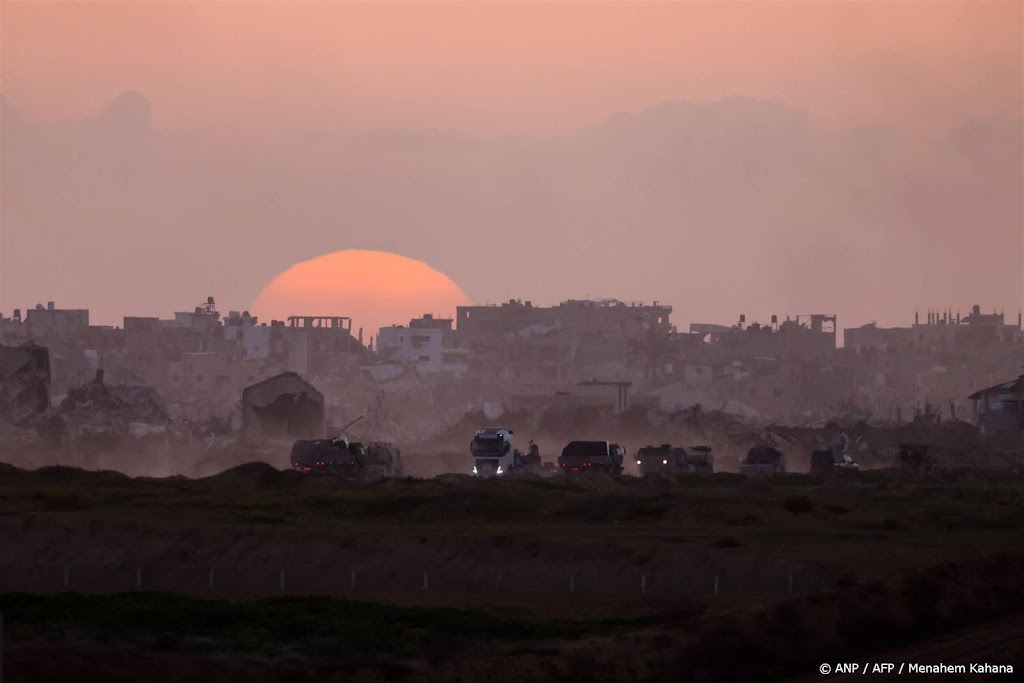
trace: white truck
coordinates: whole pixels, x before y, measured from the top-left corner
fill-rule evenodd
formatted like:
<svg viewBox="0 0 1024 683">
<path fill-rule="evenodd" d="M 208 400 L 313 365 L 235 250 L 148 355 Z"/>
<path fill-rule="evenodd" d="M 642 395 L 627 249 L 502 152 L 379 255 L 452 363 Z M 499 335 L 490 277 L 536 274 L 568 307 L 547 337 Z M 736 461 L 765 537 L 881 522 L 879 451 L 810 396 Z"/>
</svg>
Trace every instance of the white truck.
<svg viewBox="0 0 1024 683">
<path fill-rule="evenodd" d="M 492 477 L 505 475 L 514 469 L 524 467 L 524 455 L 514 447 L 514 434 L 512 430 L 505 428 L 488 428 L 477 431 L 469 447 L 474 460 L 473 475 L 479 477 Z"/>
</svg>

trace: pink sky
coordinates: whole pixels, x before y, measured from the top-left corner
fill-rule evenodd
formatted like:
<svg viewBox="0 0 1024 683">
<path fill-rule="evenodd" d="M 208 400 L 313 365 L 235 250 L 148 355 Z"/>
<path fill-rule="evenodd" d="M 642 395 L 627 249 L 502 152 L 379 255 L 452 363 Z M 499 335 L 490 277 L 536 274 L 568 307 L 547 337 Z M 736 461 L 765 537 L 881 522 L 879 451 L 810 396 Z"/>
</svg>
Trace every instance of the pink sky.
<svg viewBox="0 0 1024 683">
<path fill-rule="evenodd" d="M 1024 2 L 708 2 L 641 3 L 243 2 L 3 2 L 0 6 L 0 91 L 20 117 L 6 119 L 0 259 L 0 308 L 5 311 L 47 300 L 91 308 L 101 322 L 115 323 L 122 314 L 166 314 L 214 295 L 225 308 L 245 308 L 274 276 L 300 261 L 342 249 L 380 249 L 421 260 L 449 275 L 475 303 L 517 297 L 544 303 L 589 296 L 671 302 L 677 322 L 765 319 L 772 314 L 836 312 L 843 324 L 904 324 L 927 306 L 1003 308 L 1013 316 L 1024 301 Z M 139 98 L 110 102 L 128 89 L 143 93 L 153 117 L 147 122 Z M 21 258 L 45 248 L 44 261 Z M 122 134 L 129 120 L 138 134 Z"/>
<path fill-rule="evenodd" d="M 337 115 L 344 124 L 451 128 L 465 131 L 551 133 L 571 130 L 621 110 L 635 110 L 665 99 L 716 99 L 733 95 L 780 99 L 828 122 L 946 121 L 971 116 L 1020 116 L 1020 90 L 1006 86 L 1022 74 L 1022 2 L 715 2 L 631 3 L 257 2 L 236 2 L 5 2 L 3 6 L 3 92 L 31 115 L 51 118 L 90 115 L 121 90 L 140 89 L 154 102 L 158 128 L 169 129 L 252 117 L 252 125 L 266 126 L 297 103 Z"/>
</svg>

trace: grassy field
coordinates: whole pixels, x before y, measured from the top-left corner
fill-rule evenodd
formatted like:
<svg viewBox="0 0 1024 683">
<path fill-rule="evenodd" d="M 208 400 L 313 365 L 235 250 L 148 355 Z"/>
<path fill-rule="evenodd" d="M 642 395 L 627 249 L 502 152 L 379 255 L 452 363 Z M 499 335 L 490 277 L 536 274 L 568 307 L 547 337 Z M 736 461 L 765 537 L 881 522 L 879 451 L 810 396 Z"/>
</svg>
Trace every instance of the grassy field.
<svg viewBox="0 0 1024 683">
<path fill-rule="evenodd" d="M 1017 472 L 941 471 L 926 477 L 879 470 L 824 480 L 799 474 L 755 481 L 728 474 L 654 479 L 612 478 L 478 480 L 453 475 L 361 485 L 299 475 L 252 463 L 205 479 L 131 479 L 120 474 L 51 467 L 29 472 L 0 466 L 0 592 L 14 659 L 27 680 L 51 680 L 64 672 L 31 667 L 41 651 L 62 652 L 60 662 L 95 661 L 98 652 L 138 661 L 139 670 L 167 669 L 186 681 L 218 662 L 228 679 L 269 680 L 359 680 L 580 680 L 572 673 L 585 669 L 590 680 L 684 680 L 695 671 L 733 671 L 729 680 L 780 680 L 801 674 L 815 647 L 843 656 L 892 648 L 1024 609 L 1018 586 L 1021 557 L 998 553 L 1024 547 L 1024 482 Z M 348 577 L 350 569 L 382 583 L 358 599 L 346 599 L 346 578 L 335 592 L 291 586 L 298 596 L 240 601 L 223 600 L 245 572 L 257 572 L 266 579 L 249 597 L 274 595 L 278 572 L 287 567 L 290 577 Z M 193 596 L 155 592 L 130 593 L 136 567 L 145 569 L 149 587 L 161 572 L 192 572 L 197 581 Z M 111 567 L 123 578 L 94 595 L 61 592 L 59 569 L 70 564 L 76 573 L 72 590 L 87 591 L 80 567 Z M 799 597 L 785 594 L 783 578 L 810 572 L 832 577 L 826 594 Z M 745 646 L 772 664 L 761 675 L 735 668 Z M 50 579 L 38 592 L 26 595 L 6 571 Z M 465 585 L 493 586 L 498 575 L 508 576 L 507 592 L 469 593 Z M 700 588 L 693 594 L 658 593 L 667 580 Z M 217 568 L 218 589 L 205 590 L 207 569 Z M 416 588 L 424 569 L 431 572 L 430 592 Z M 712 594 L 710 576 L 722 576 L 722 594 Z M 643 576 L 653 588 L 641 599 L 638 579 Z M 775 592 L 760 590 L 751 578 L 764 578 Z M 558 585 L 559 595 L 543 593 L 541 584 Z M 619 579 L 629 595 L 606 589 Z M 572 596 L 566 590 L 566 577 L 579 581 Z M 537 591 L 515 594 L 514 581 Z M 783 638 L 788 633 L 807 641 L 799 646 Z"/>
<path fill-rule="evenodd" d="M 977 625 L 1009 623 L 1015 633 L 1024 632 L 1024 589 L 1018 579 L 1024 572 L 1024 555 L 1018 551 L 908 572 L 891 582 L 848 580 L 831 593 L 724 612 L 697 607 L 637 619 L 565 620 L 474 610 L 407 608 L 318 597 L 264 600 L 241 603 L 193 599 L 175 595 L 143 593 L 98 597 L 69 594 L 54 596 L 0 594 L 0 608 L 8 625 L 9 670 L 23 681 L 66 679 L 73 669 L 75 680 L 131 680 L 141 669 L 151 681 L 196 680 L 246 680 L 477 681 L 643 681 L 651 683 L 698 680 L 777 681 L 806 677 L 822 661 L 864 661 L 899 648 L 921 651 L 941 661 L 947 646 L 966 662 L 976 653 L 996 653 L 1003 664 L 1018 664 L 1024 653 L 1021 641 L 1006 637 L 1005 627 L 978 630 Z"/>
<path fill-rule="evenodd" d="M 9 468 L 0 470 L 0 533 L 11 533 L 15 548 L 34 539 L 19 526 L 37 525 L 43 535 L 47 524 L 93 529 L 89 544 L 107 545 L 117 557 L 123 534 L 104 535 L 104 527 L 121 530 L 148 526 L 167 534 L 162 550 L 187 550 L 189 554 L 215 559 L 239 534 L 264 538 L 267 551 L 279 546 L 294 563 L 310 552 L 288 539 L 339 538 L 339 547 L 373 554 L 376 545 L 415 547 L 422 554 L 456 541 L 469 554 L 498 560 L 510 553 L 516 561 L 570 559 L 574 555 L 589 566 L 665 568 L 684 549 L 713 559 L 738 555 L 756 560 L 813 563 L 857 574 L 876 573 L 1022 545 L 1024 531 L 1024 479 L 1008 473 L 943 472 L 928 479 L 902 477 L 892 472 L 874 471 L 844 478 L 816 479 L 801 474 L 754 482 L 731 474 L 651 479 L 613 478 L 483 481 L 452 474 L 430 480 L 407 479 L 360 485 L 284 472 L 254 463 L 205 479 L 131 479 L 119 474 L 52 467 L 29 472 Z M 47 548 L 50 557 L 70 562 L 76 549 L 73 543 Z M 152 543 L 137 554 L 160 554 L 161 543 Z"/>
</svg>

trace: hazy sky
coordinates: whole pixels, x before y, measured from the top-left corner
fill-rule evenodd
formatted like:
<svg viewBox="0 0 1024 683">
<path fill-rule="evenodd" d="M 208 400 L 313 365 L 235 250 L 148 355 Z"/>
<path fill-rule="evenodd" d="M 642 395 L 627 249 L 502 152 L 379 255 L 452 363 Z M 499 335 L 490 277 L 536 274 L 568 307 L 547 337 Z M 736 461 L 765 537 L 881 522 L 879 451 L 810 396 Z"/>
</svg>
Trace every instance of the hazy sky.
<svg viewBox="0 0 1024 683">
<path fill-rule="evenodd" d="M 980 305 L 1015 312 L 1024 302 L 1024 20 L 1023 2 L 488 3 L 196 2 L 5 2 L 0 17 L 0 90 L 4 97 L 0 225 L 0 309 L 48 301 L 91 308 L 100 322 L 117 322 L 122 314 L 168 314 L 215 295 L 225 308 L 245 308 L 272 277 L 298 261 L 343 248 L 382 249 L 425 261 L 453 278 L 475 302 L 520 297 L 543 303 L 587 296 L 658 300 L 675 305 L 677 322 L 766 319 L 773 313 L 837 312 L 841 325 L 908 322 L 915 307 Z"/>
</svg>

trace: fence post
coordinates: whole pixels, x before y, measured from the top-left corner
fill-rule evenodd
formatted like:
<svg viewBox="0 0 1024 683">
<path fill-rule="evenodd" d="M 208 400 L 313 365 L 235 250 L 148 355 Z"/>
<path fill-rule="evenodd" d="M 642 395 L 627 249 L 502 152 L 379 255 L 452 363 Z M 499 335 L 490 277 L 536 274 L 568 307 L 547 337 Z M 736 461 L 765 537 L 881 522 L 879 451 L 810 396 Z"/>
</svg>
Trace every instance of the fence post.
<svg viewBox="0 0 1024 683">
<path fill-rule="evenodd" d="M 208 583 L 210 589 L 213 589 L 215 584 L 215 573 L 214 568 L 210 568 L 209 571 Z"/>
<path fill-rule="evenodd" d="M 792 594 L 794 590 L 794 577 L 792 573 L 788 575 L 788 582 L 787 580 L 788 588 L 788 593 Z"/>
<path fill-rule="evenodd" d="M 350 591 L 354 592 L 356 588 L 356 583 L 357 571 L 353 570 L 350 575 Z"/>
<path fill-rule="evenodd" d="M 647 579 L 646 575 L 642 575 L 641 580 L 641 592 L 642 594 L 646 594 L 647 590 Z"/>
<path fill-rule="evenodd" d="M 428 573 L 425 571 L 423 575 L 422 588 L 423 591 L 429 591 L 429 582 Z"/>
<path fill-rule="evenodd" d="M 141 589 L 143 581 L 142 575 L 142 571 L 141 567 L 137 568 L 136 579 L 136 585 L 137 589 Z"/>
<path fill-rule="evenodd" d="M 64 569 L 63 584 L 65 588 L 69 588 L 70 584 L 70 564 L 65 564 Z"/>
<path fill-rule="evenodd" d="M 285 587 L 286 575 L 284 569 L 280 569 L 280 590 L 284 591 Z"/>
<path fill-rule="evenodd" d="M 714 586 L 713 591 L 715 595 L 719 594 L 720 586 L 720 579 L 719 575 L 715 575 L 714 580 Z"/>
</svg>

